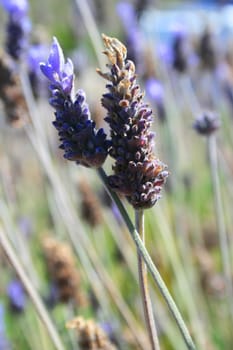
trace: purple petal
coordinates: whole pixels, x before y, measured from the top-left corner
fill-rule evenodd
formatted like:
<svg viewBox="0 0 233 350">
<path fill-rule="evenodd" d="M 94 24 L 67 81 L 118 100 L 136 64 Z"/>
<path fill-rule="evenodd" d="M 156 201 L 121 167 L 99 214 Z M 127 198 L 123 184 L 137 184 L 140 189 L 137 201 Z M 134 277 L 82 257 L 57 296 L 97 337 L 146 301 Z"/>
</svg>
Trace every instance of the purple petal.
<svg viewBox="0 0 233 350">
<path fill-rule="evenodd" d="M 63 52 L 57 39 L 54 36 L 50 54 L 48 60 L 48 65 L 52 65 L 50 66 L 54 68 L 52 69 L 59 74 L 57 75 L 60 75 L 63 69 L 64 65 L 64 57 Z"/>
<path fill-rule="evenodd" d="M 51 66 L 46 64 L 47 63 L 40 63 L 40 68 L 42 72 L 51 82 L 56 83 L 57 83 L 59 78 L 55 71 L 54 70 Z"/>
<path fill-rule="evenodd" d="M 71 93 L 73 86 L 73 76 L 68 76 L 64 78 L 63 78 L 61 83 L 63 91 L 66 93 Z"/>
<path fill-rule="evenodd" d="M 68 58 L 66 63 L 65 63 L 63 71 L 65 75 L 69 76 L 73 75 L 74 71 L 73 62 Z"/>
</svg>

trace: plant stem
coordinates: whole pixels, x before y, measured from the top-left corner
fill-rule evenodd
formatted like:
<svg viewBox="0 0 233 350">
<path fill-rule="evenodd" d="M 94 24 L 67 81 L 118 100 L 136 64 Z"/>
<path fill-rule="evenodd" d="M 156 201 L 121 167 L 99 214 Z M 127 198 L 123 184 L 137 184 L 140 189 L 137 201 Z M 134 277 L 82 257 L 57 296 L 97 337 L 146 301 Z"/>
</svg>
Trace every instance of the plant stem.
<svg viewBox="0 0 233 350">
<path fill-rule="evenodd" d="M 116 193 L 114 193 L 108 185 L 108 180 L 106 175 L 103 169 L 99 167 L 98 173 L 108 192 L 111 197 L 117 206 L 136 245 L 140 254 L 145 262 L 147 267 L 150 272 L 162 295 L 167 304 L 170 311 L 174 318 L 176 323 L 179 328 L 188 349 L 191 350 L 195 350 L 196 348 L 181 315 L 160 274 L 159 273 L 141 239 L 139 234 L 135 228 L 128 214 Z"/>
<path fill-rule="evenodd" d="M 91 40 L 93 47 L 95 51 L 96 57 L 101 68 L 102 70 L 104 67 L 103 57 L 104 56 L 99 53 L 102 52 L 102 44 L 97 26 L 94 18 L 92 14 L 89 6 L 87 1 L 74 0 L 74 2 L 76 6 L 80 12 L 81 15 L 87 31 Z"/>
<path fill-rule="evenodd" d="M 140 286 L 143 305 L 144 314 L 147 328 L 149 335 L 152 350 L 160 350 L 158 336 L 154 319 L 153 312 L 150 295 L 149 294 L 148 283 L 147 268 L 140 254 L 139 250 L 137 250 L 138 265 L 139 281 Z M 135 210 L 135 226 L 141 238 L 143 243 L 145 243 L 144 220 L 144 214 L 143 210 Z"/>
<path fill-rule="evenodd" d="M 214 134 L 209 136 L 207 140 L 208 144 L 208 152 L 209 156 L 210 166 L 212 181 L 214 196 L 215 207 L 217 226 L 219 238 L 221 254 L 222 258 L 223 269 L 226 285 L 226 293 L 230 315 L 233 321 L 233 306 L 232 301 L 233 295 L 233 291 L 230 255 L 228 247 L 229 244 L 226 229 L 221 194 L 218 167 L 217 150 L 216 137 Z"/>
<path fill-rule="evenodd" d="M 50 318 L 41 300 L 41 299 L 36 290 L 27 276 L 22 266 L 22 265 L 14 251 L 4 231 L 0 227 L 0 243 L 5 253 L 20 279 L 32 302 L 34 305 L 41 320 L 44 324 L 47 331 L 54 345 L 57 350 L 65 350 L 59 335 Z"/>
</svg>

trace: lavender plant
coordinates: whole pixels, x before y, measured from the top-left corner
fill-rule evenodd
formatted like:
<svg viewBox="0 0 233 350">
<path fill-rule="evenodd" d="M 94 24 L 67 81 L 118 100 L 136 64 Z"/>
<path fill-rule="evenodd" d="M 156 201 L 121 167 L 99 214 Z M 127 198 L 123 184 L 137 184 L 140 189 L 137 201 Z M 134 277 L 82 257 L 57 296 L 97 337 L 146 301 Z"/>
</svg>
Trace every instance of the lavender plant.
<svg viewBox="0 0 233 350">
<path fill-rule="evenodd" d="M 123 206 L 113 191 L 122 192 L 136 210 L 136 225 L 143 237 L 144 226 L 142 209 L 152 207 L 159 198 L 160 191 L 168 173 L 164 164 L 157 159 L 153 153 L 153 134 L 149 131 L 152 121 L 152 112 L 143 101 L 143 95 L 135 81 L 135 73 L 134 64 L 126 59 L 127 50 L 117 39 L 103 36 L 107 55 L 110 62 L 110 73 L 103 73 L 98 69 L 99 74 L 111 82 L 107 85 L 111 94 L 105 94 L 102 99 L 103 105 L 109 111 L 105 120 L 109 123 L 111 130 L 111 141 L 107 140 L 103 129 L 96 130 L 85 101 L 85 93 L 80 89 L 74 98 L 73 93 L 73 84 L 74 78 L 72 61 L 68 60 L 65 64 L 63 53 L 57 40 L 54 38 L 50 54 L 47 63 L 41 63 L 41 70 L 51 83 L 50 88 L 52 95 L 50 103 L 55 109 L 55 118 L 54 125 L 58 131 L 59 136 L 62 143 L 60 147 L 64 150 L 64 157 L 84 166 L 98 168 L 100 177 L 107 186 L 121 213 L 138 248 L 140 282 L 143 293 L 145 314 L 151 341 L 151 345 L 154 350 L 159 348 L 147 286 L 146 268 L 142 261 L 144 259 L 160 289 L 179 327 L 189 349 L 194 349 L 194 346 L 179 312 L 157 270 L 150 258 L 137 231 L 132 224 Z M 115 174 L 107 178 L 101 167 L 109 153 L 116 161 L 114 168 Z M 127 190 L 123 183 L 123 178 L 130 188 Z M 126 157 L 122 156 L 126 150 Z"/>
<path fill-rule="evenodd" d="M 232 276 L 231 257 L 229 249 L 229 241 L 226 229 L 222 199 L 220 184 L 218 165 L 218 156 L 217 151 L 216 132 L 220 127 L 221 124 L 219 116 L 217 113 L 209 111 L 205 112 L 196 119 L 193 126 L 199 134 L 204 135 L 207 139 L 208 152 L 210 171 L 211 177 L 213 190 L 215 210 L 217 227 L 218 231 L 221 254 L 224 275 L 226 286 L 226 297 L 228 305 L 228 311 L 232 323 L 233 321 L 233 306 L 231 301 L 233 294 L 233 281 Z"/>
</svg>

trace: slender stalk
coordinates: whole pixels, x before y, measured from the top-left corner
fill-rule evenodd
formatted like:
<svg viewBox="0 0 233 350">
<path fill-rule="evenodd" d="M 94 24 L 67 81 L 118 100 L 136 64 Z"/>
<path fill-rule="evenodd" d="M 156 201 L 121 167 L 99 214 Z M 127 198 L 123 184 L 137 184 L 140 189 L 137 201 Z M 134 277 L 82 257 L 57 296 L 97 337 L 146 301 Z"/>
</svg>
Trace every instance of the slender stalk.
<svg viewBox="0 0 233 350">
<path fill-rule="evenodd" d="M 14 251 L 4 231 L 0 227 L 0 243 L 5 253 L 20 279 L 32 302 L 33 303 L 42 322 L 43 322 L 54 345 L 57 350 L 65 350 L 59 335 L 52 322 L 41 300 L 41 299 L 33 285 L 32 285 L 30 280 L 27 276 L 22 265 Z"/>
<path fill-rule="evenodd" d="M 176 323 L 179 328 L 188 349 L 191 350 L 195 350 L 196 348 L 181 315 L 176 305 L 165 284 L 163 280 L 153 262 L 139 235 L 122 203 L 116 194 L 111 189 L 108 185 L 108 180 L 106 175 L 103 169 L 99 167 L 98 172 L 99 176 L 104 184 L 110 196 L 117 206 L 122 216 L 131 235 L 133 240 L 137 247 L 139 252 L 146 264 L 148 269 L 150 272 L 162 295 L 167 304 L 170 311 L 173 316 Z"/>
<path fill-rule="evenodd" d="M 231 266 L 231 260 L 229 251 L 228 246 L 229 244 L 226 229 L 222 202 L 219 177 L 218 167 L 216 136 L 213 134 L 207 138 L 208 146 L 208 152 L 209 156 L 210 166 L 212 181 L 214 196 L 215 208 L 217 225 L 219 237 L 220 246 L 222 261 L 223 269 L 226 285 L 226 293 L 229 310 L 232 321 L 233 319 L 233 305 L 232 301 L 233 295 L 233 286 Z"/>
<path fill-rule="evenodd" d="M 99 54 L 102 52 L 102 44 L 100 38 L 99 31 L 96 24 L 95 20 L 92 14 L 89 6 L 87 1 L 74 0 L 74 2 L 80 12 L 87 31 L 91 40 L 93 47 L 95 51 L 96 57 L 101 68 L 102 69 L 104 68 L 103 55 Z"/>
<path fill-rule="evenodd" d="M 134 316 L 122 297 L 115 285 L 113 280 L 108 274 L 92 246 L 90 241 L 85 233 L 81 228 L 82 226 L 75 212 L 60 178 L 54 167 L 46 141 L 40 134 L 37 127 L 36 118 L 37 117 L 33 97 L 28 88 L 25 84 L 28 84 L 28 80 L 22 76 L 21 81 L 25 97 L 29 110 L 33 125 L 28 125 L 24 127 L 25 131 L 41 162 L 47 175 L 53 190 L 63 222 L 67 228 L 67 232 L 72 243 L 84 267 L 90 282 L 95 281 L 93 289 L 95 292 L 97 297 L 100 301 L 101 306 L 106 304 L 107 299 L 104 296 L 107 290 L 112 299 L 118 308 L 122 316 L 125 320 L 138 345 L 143 349 L 144 345 L 144 338 L 138 328 L 138 326 Z M 74 230 L 77 226 L 79 229 L 75 235 Z M 91 273 L 87 267 L 88 265 L 91 269 Z M 97 278 L 93 278 L 94 274 Z"/>
<path fill-rule="evenodd" d="M 149 335 L 152 350 L 160 350 L 159 341 L 154 319 L 152 305 L 148 287 L 148 283 L 147 268 L 138 249 L 137 251 L 138 264 L 139 282 L 141 291 L 143 306 L 144 314 L 147 328 Z M 141 238 L 143 243 L 145 243 L 144 220 L 144 214 L 143 210 L 135 210 L 135 226 Z"/>
</svg>

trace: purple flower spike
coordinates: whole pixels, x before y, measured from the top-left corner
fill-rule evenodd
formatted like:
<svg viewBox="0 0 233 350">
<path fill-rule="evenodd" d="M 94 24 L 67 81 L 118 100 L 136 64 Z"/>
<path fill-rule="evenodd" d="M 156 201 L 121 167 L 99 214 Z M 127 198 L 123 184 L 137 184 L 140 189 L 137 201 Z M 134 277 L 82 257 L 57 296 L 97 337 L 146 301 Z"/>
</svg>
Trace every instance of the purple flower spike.
<svg viewBox="0 0 233 350">
<path fill-rule="evenodd" d="M 6 45 L 6 50 L 11 57 L 15 60 L 19 60 L 25 51 L 27 47 L 28 41 L 28 35 L 31 27 L 27 12 L 28 12 L 28 4 L 27 0 L 0 0 L 4 8 L 8 13 L 7 33 L 5 47 Z"/>
<path fill-rule="evenodd" d="M 48 79 L 52 83 L 58 86 L 60 86 L 63 91 L 68 94 L 72 93 L 74 76 L 73 67 L 73 63 L 69 58 L 65 64 L 64 56 L 63 52 L 57 39 L 54 37 L 49 57 L 46 63 L 41 63 L 40 66 L 42 72 Z"/>
<path fill-rule="evenodd" d="M 66 63 L 64 57 L 63 52 L 56 38 L 54 38 L 49 57 L 46 63 L 41 63 L 40 66 L 42 72 L 51 83 L 50 88 L 52 95 L 49 101 L 52 106 L 55 110 L 55 120 L 53 123 L 58 132 L 61 143 L 60 148 L 64 150 L 64 158 L 74 161 L 84 166 L 97 168 L 101 166 L 107 157 L 109 145 L 109 141 L 106 140 L 106 135 L 102 129 L 96 130 L 94 121 L 90 117 L 90 112 L 85 100 L 86 99 L 84 91 L 80 90 L 73 97 L 73 85 L 74 77 L 72 61 L 68 59 Z"/>
</svg>

